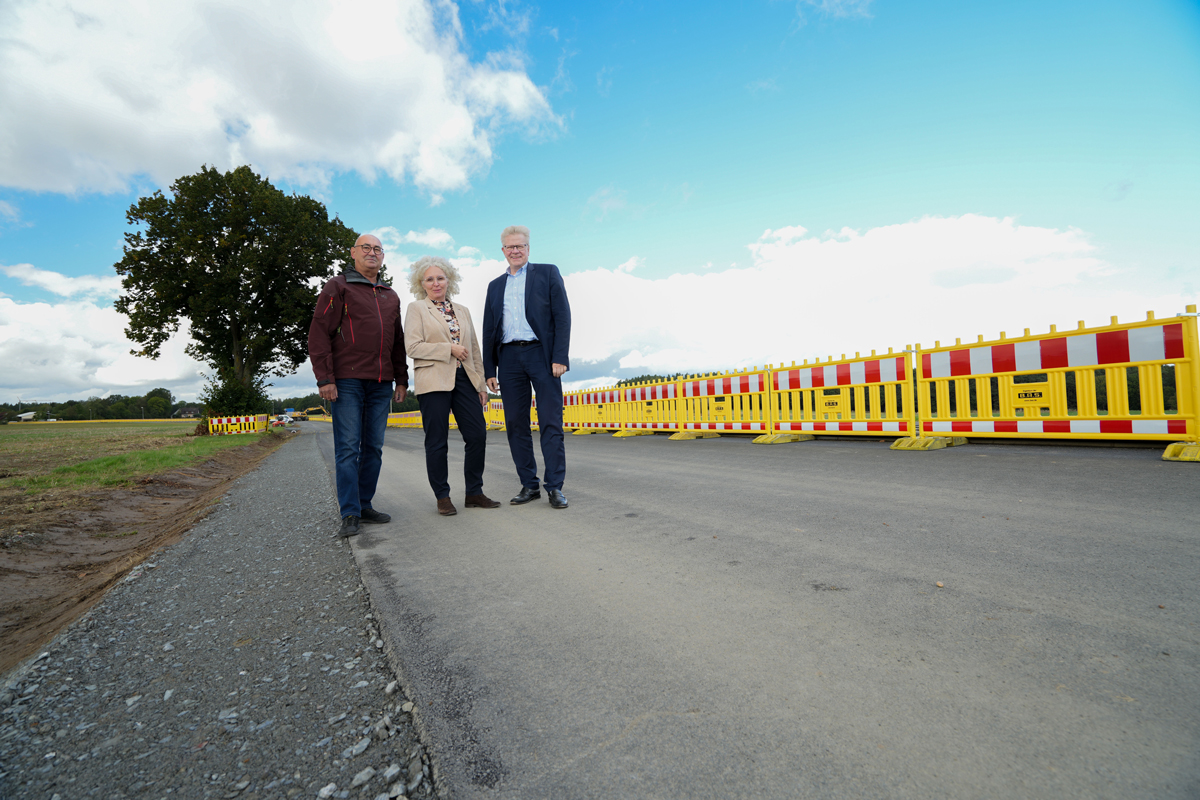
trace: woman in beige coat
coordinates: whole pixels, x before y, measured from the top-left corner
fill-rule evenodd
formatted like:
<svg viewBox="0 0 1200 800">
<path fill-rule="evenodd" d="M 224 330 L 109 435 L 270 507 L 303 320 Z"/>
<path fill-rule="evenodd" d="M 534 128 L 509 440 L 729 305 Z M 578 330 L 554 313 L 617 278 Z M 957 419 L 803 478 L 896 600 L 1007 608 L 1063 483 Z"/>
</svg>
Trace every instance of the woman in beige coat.
<svg viewBox="0 0 1200 800">
<path fill-rule="evenodd" d="M 425 256 L 415 262 L 410 271 L 410 289 L 417 301 L 409 304 L 404 324 L 406 352 L 414 362 L 413 382 L 422 415 L 428 478 L 437 500 L 438 513 L 447 516 L 456 514 L 457 510 L 450 499 L 447 464 L 449 417 L 452 410 L 465 444 L 465 507 L 496 508 L 500 504 L 485 496 L 482 490 L 487 428 L 483 413 L 487 400 L 481 352 L 469 310 L 449 299 L 458 292 L 460 274 L 445 258 Z"/>
</svg>

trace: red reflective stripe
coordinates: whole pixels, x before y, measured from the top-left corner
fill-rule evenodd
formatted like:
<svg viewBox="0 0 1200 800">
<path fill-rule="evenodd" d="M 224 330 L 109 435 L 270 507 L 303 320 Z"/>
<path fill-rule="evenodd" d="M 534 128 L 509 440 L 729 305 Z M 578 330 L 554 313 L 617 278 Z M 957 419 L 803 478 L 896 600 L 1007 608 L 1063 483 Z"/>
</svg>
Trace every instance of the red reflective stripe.
<svg viewBox="0 0 1200 800">
<path fill-rule="evenodd" d="M 899 430 L 906 431 L 908 430 L 906 421 L 901 421 L 898 426 Z"/>
<path fill-rule="evenodd" d="M 1170 420 L 1168 423 L 1168 432 L 1171 434 L 1187 434 L 1187 428 L 1186 421 L 1182 420 Z"/>
<path fill-rule="evenodd" d="M 922 427 L 925 432 L 933 432 L 933 425 L 932 421 L 924 421 Z"/>
<path fill-rule="evenodd" d="M 850 368 L 850 364 L 838 364 L 836 368 L 837 381 L 837 385 L 847 385 L 851 383 Z"/>
<path fill-rule="evenodd" d="M 1128 333 L 1125 329 L 1120 331 L 1102 332 L 1096 334 L 1098 364 L 1122 363 L 1130 361 L 1128 339 Z"/>
<path fill-rule="evenodd" d="M 968 421 L 955 421 L 951 423 L 952 425 L 952 432 L 972 432 L 972 423 Z"/>
<path fill-rule="evenodd" d="M 957 350 L 949 352 L 950 368 L 951 376 L 958 376 L 971 374 L 970 355 L 969 350 Z"/>
<path fill-rule="evenodd" d="M 931 354 L 922 354 L 922 379 L 929 379 L 932 377 Z"/>
<path fill-rule="evenodd" d="M 1185 357 L 1182 324 L 1172 324 L 1164 326 L 1164 343 L 1165 357 L 1169 359 L 1179 359 Z"/>
<path fill-rule="evenodd" d="M 1045 421 L 1043 424 L 1043 433 L 1070 433 L 1070 421 Z"/>
<path fill-rule="evenodd" d="M 1013 433 L 1018 432 L 1018 423 L 1015 421 L 994 421 L 994 432 L 1011 432 Z"/>
<path fill-rule="evenodd" d="M 994 373 L 1008 372 L 1016 371 L 1015 356 L 1015 345 L 1011 344 L 1005 344 L 992 346 L 992 368 Z"/>
<path fill-rule="evenodd" d="M 1132 421 L 1128 420 L 1100 420 L 1100 433 L 1133 433 L 1133 428 Z"/>
<path fill-rule="evenodd" d="M 865 382 L 870 383 L 879 383 L 881 379 L 880 361 L 875 360 L 865 362 Z"/>
<path fill-rule="evenodd" d="M 812 380 L 812 388 L 825 387 L 824 378 L 824 369 L 820 367 L 813 367 L 810 372 Z"/>
<path fill-rule="evenodd" d="M 867 421 L 867 431 L 883 431 L 883 422 L 873 422 Z"/>
<path fill-rule="evenodd" d="M 1041 365 L 1042 369 L 1064 368 L 1069 366 L 1066 338 L 1040 340 Z"/>
</svg>

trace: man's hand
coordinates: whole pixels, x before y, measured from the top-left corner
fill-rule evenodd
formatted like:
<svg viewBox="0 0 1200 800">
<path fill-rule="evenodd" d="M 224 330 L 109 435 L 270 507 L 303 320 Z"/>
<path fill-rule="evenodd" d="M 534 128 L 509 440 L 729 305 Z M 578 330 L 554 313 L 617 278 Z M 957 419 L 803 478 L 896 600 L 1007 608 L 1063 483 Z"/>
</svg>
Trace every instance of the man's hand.
<svg viewBox="0 0 1200 800">
<path fill-rule="evenodd" d="M 319 387 L 319 394 L 322 399 L 327 401 L 334 402 L 337 400 L 338 394 L 336 383 L 328 383 Z"/>
<path fill-rule="evenodd" d="M 393 398 L 395 402 L 403 402 L 407 395 L 407 385 L 397 385 Z"/>
<path fill-rule="evenodd" d="M 556 363 L 552 363 L 552 373 L 555 378 L 561 377 L 568 369 L 566 365 Z"/>
<path fill-rule="evenodd" d="M 493 377 L 486 380 L 486 384 L 489 389 L 494 392 L 499 392 L 499 384 L 497 378 Z"/>
<path fill-rule="evenodd" d="M 488 404 L 488 396 L 486 392 L 479 392 L 478 395 L 482 407 L 486 412 Z"/>
</svg>

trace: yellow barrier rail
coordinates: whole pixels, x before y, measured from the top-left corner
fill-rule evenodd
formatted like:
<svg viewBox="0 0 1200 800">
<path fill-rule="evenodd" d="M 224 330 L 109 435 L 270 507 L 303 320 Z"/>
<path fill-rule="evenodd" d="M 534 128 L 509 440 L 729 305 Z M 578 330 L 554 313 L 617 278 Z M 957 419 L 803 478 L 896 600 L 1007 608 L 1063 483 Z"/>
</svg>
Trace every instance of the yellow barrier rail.
<svg viewBox="0 0 1200 800">
<path fill-rule="evenodd" d="M 898 437 L 894 449 L 924 450 L 966 441 L 963 437 L 1179 441 L 1163 456 L 1169 460 L 1200 460 L 1200 350 L 1195 305 L 1188 305 L 1185 313 L 1159 320 L 1150 311 L 1145 321 L 1121 324 L 1113 317 L 1109 325 L 1060 333 L 1051 325 L 1049 333 L 986 341 L 980 336 L 976 344 L 914 348 L 842 359 L 697 375 L 564 394 L 563 427 L 578 434 L 608 431 L 622 437 L 666 431 L 674 438 L 712 437 L 723 433 L 757 434 L 756 442 L 793 441 L 822 435 Z M 489 429 L 504 429 L 503 403 L 493 399 L 486 413 Z M 419 412 L 389 416 L 389 425 L 420 427 Z"/>
<path fill-rule="evenodd" d="M 563 425 L 565 429 L 596 431 L 610 430 L 615 431 L 621 430 L 624 425 L 621 407 L 621 391 L 610 388 L 580 392 L 564 393 Z"/>
<path fill-rule="evenodd" d="M 909 435 L 913 427 L 913 387 L 909 353 L 895 354 L 890 347 L 886 356 L 869 355 L 834 362 L 794 365 L 773 370 L 772 431 L 777 434 L 790 433 L 856 435 L 876 436 L 882 434 Z"/>
<path fill-rule="evenodd" d="M 920 362 L 918 394 L 921 411 L 920 437 L 955 435 L 986 438 L 1124 439 L 1153 440 L 1197 439 L 1197 340 L 1195 315 L 1156 320 L 1152 311 L 1143 322 L 1119 324 L 1115 316 L 1107 326 L 1087 328 L 1081 320 L 1077 331 L 1059 332 L 1052 326 L 1048 334 L 1008 339 L 1003 332 L 998 340 L 963 347 L 959 339 L 955 345 L 924 350 L 917 344 Z"/>
<path fill-rule="evenodd" d="M 261 432 L 268 429 L 270 415 L 259 415 L 213 418 L 209 418 L 208 427 L 210 435 L 220 435 Z"/>
</svg>

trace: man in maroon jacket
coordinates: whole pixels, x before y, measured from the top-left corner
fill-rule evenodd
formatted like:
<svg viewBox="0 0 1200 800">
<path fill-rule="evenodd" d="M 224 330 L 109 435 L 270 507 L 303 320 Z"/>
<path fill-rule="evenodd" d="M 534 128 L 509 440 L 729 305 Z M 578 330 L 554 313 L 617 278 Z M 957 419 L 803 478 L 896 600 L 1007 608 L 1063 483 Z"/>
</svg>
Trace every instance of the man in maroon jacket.
<svg viewBox="0 0 1200 800">
<path fill-rule="evenodd" d="M 390 400 L 403 401 L 407 392 L 408 371 L 398 296 L 391 287 L 377 280 L 385 255 L 379 239 L 368 234 L 359 236 L 352 250 L 353 268 L 327 282 L 319 296 L 309 332 L 308 347 L 321 398 L 330 402 L 335 452 L 335 473 L 342 525 L 338 535 L 344 538 L 358 534 L 360 523 L 387 523 L 391 517 L 371 507 L 382 462 L 382 448 Z"/>
</svg>

